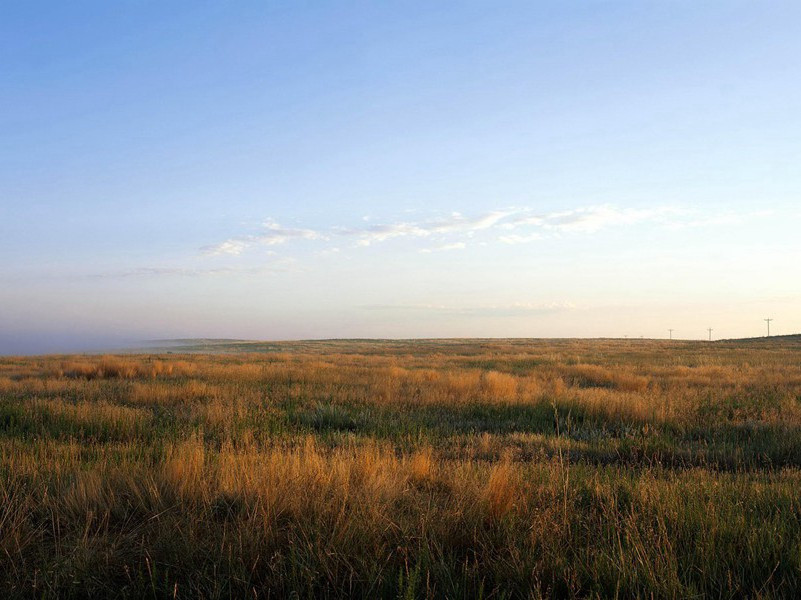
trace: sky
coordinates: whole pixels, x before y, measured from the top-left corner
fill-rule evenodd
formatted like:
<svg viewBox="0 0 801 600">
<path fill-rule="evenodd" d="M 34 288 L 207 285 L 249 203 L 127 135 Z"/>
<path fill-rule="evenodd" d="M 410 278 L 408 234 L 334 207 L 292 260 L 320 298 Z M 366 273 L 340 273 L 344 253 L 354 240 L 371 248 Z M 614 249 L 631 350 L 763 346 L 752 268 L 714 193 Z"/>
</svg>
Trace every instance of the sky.
<svg viewBox="0 0 801 600">
<path fill-rule="evenodd" d="M 144 340 L 195 337 L 262 339 L 467 337 L 660 337 L 717 338 L 764 335 L 768 316 L 773 334 L 801 333 L 801 3 L 794 2 L 683 1 L 395 2 L 5 2 L 0 9 L 0 354 L 107 349 Z"/>
</svg>

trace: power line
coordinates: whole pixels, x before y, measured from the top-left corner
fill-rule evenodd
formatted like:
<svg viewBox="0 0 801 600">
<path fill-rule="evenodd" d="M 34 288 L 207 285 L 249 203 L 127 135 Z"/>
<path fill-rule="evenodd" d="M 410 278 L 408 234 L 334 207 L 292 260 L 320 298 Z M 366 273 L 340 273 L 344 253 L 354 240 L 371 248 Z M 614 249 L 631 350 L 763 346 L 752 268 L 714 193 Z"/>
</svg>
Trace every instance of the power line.
<svg viewBox="0 0 801 600">
<path fill-rule="evenodd" d="M 775 319 L 771 318 L 767 318 L 763 320 L 766 321 L 767 325 L 767 337 L 770 337 L 770 322 Z"/>
<path fill-rule="evenodd" d="M 707 330 L 709 334 L 709 340 L 711 343 L 712 336 L 711 338 L 712 334 L 713 328 L 709 327 L 711 328 L 707 328 Z"/>
<path fill-rule="evenodd" d="M 669 333 L 669 339 L 671 340 L 674 338 L 672 337 L 674 329 L 668 329 Z"/>
</svg>

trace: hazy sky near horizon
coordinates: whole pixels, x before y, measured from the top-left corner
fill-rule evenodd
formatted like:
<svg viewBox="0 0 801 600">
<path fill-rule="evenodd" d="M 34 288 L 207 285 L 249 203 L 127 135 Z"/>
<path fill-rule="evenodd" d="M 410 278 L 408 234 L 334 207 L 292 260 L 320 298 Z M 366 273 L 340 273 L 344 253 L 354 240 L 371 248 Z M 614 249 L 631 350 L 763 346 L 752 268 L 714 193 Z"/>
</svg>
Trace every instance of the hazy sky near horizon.
<svg viewBox="0 0 801 600">
<path fill-rule="evenodd" d="M 766 317 L 773 317 L 772 333 L 801 333 L 801 4 L 794 2 L 558 2 L 14 2 L 0 7 L 0 353 L 80 350 L 151 338 L 222 337 L 265 339 L 348 337 L 528 336 L 625 336 L 703 338 L 711 325 L 714 337 L 763 335 Z"/>
</svg>

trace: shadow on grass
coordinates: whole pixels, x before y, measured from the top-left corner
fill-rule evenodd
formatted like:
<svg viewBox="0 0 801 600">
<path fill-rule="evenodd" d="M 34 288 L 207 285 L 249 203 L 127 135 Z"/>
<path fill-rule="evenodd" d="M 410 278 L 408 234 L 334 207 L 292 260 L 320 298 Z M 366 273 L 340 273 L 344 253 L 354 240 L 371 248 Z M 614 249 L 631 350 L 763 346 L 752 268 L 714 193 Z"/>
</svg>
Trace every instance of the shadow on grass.
<svg viewBox="0 0 801 600">
<path fill-rule="evenodd" d="M 801 466 L 801 432 L 785 427 L 757 424 L 721 425 L 685 430 L 669 425 L 640 424 L 590 415 L 562 404 L 542 402 L 534 404 L 486 404 L 417 406 L 412 410 L 402 406 L 380 406 L 364 404 L 319 404 L 293 407 L 288 410 L 287 428 L 328 437 L 332 443 L 343 434 L 364 438 L 382 439 L 401 446 L 410 440 L 424 441 L 441 446 L 449 440 L 484 434 L 502 436 L 514 434 L 539 434 L 544 438 L 541 442 L 523 444 L 519 449 L 519 460 L 558 456 L 559 444 L 570 449 L 561 455 L 571 462 L 651 468 L 656 467 L 679 469 L 702 467 L 723 471 L 758 470 Z"/>
</svg>

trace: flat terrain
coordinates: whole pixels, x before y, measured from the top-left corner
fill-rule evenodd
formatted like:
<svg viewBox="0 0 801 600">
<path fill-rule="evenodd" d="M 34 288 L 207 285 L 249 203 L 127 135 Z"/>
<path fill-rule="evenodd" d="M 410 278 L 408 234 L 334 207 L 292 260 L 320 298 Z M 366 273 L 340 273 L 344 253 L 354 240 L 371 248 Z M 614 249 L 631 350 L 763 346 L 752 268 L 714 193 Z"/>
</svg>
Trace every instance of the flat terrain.
<svg viewBox="0 0 801 600">
<path fill-rule="evenodd" d="M 801 588 L 801 346 L 797 337 L 712 343 L 627 340 L 475 340 L 171 343 L 171 353 L 110 356 L 55 356 L 0 359 L 0 598 L 274 598 L 297 597 L 430 598 L 651 597 L 679 598 L 798 597 Z"/>
</svg>

